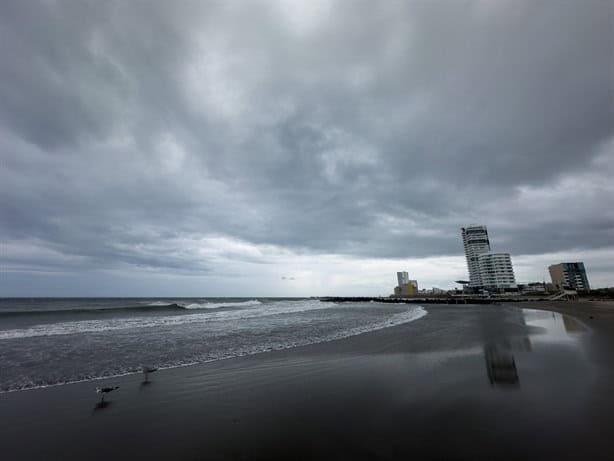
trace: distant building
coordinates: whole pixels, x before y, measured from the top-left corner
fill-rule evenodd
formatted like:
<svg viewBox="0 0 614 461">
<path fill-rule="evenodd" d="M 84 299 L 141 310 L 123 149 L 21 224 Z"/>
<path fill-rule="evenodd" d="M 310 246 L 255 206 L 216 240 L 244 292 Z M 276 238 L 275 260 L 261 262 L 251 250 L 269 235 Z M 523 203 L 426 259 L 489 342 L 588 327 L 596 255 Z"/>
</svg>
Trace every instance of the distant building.
<svg viewBox="0 0 614 461">
<path fill-rule="evenodd" d="M 482 225 L 473 224 L 466 227 L 461 228 L 463 243 L 469 274 L 469 286 L 475 288 L 479 288 L 483 286 L 480 274 L 479 260 L 478 259 L 481 254 L 490 252 L 490 245 L 486 226 Z"/>
<path fill-rule="evenodd" d="M 589 290 L 590 287 L 583 262 L 571 262 L 569 263 L 561 263 L 549 266 L 549 270 L 554 288 L 557 290 L 567 289 L 582 290 Z"/>
<path fill-rule="evenodd" d="M 524 284 L 518 284 L 518 289 L 523 293 L 544 293 L 552 291 L 552 284 L 544 282 L 532 282 Z"/>
<path fill-rule="evenodd" d="M 398 272 L 397 276 L 399 284 L 394 290 L 394 296 L 399 297 L 409 297 L 414 296 L 418 294 L 418 284 L 416 280 L 408 280 L 408 272 Z"/>
<path fill-rule="evenodd" d="M 510 255 L 509 253 L 500 253 L 491 252 L 478 255 L 479 272 L 482 287 L 489 290 L 513 289 L 517 288 Z"/>
</svg>

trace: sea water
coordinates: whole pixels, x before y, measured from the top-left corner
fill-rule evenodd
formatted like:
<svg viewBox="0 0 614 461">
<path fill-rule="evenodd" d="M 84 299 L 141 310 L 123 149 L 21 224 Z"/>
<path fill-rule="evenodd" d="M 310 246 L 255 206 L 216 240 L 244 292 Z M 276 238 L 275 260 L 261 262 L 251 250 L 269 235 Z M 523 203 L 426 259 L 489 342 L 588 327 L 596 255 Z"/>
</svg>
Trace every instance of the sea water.
<svg viewBox="0 0 614 461">
<path fill-rule="evenodd" d="M 422 307 L 402 304 L 362 303 L 337 304 L 316 299 L 242 298 L 172 298 L 159 299 L 127 298 L 5 299 L 0 299 L 0 392 L 14 391 L 139 372 L 143 365 L 160 368 L 170 368 L 334 340 L 416 320 L 427 313 Z"/>
</svg>

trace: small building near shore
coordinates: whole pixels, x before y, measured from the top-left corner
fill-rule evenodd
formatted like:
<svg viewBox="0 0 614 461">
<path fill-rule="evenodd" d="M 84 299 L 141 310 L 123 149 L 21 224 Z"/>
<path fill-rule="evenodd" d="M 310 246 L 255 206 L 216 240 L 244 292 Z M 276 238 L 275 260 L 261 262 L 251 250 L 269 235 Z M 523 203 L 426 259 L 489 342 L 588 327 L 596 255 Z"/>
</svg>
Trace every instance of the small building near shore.
<svg viewBox="0 0 614 461">
<path fill-rule="evenodd" d="M 398 285 L 394 289 L 393 297 L 412 297 L 418 295 L 418 284 L 417 280 L 409 280 L 407 272 L 397 272 L 398 281 Z"/>
<path fill-rule="evenodd" d="M 517 285 L 520 292 L 523 293 L 547 293 L 553 291 L 553 286 L 551 283 L 541 282 L 529 282 L 531 283 L 519 284 Z"/>
</svg>

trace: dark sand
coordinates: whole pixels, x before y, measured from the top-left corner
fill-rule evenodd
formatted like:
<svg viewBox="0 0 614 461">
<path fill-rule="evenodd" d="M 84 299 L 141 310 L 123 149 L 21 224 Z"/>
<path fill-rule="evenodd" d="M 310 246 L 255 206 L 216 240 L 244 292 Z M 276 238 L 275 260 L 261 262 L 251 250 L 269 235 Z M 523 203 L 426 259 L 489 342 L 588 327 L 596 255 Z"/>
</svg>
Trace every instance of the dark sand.
<svg viewBox="0 0 614 461">
<path fill-rule="evenodd" d="M 483 460 L 506 459 L 614 459 L 614 307 L 592 303 L 555 303 L 547 306 L 575 317 L 558 318 L 560 342 L 541 327 L 527 325 L 520 309 L 509 306 L 428 305 L 428 316 L 407 324 L 338 341 L 159 372 L 150 375 L 151 383 L 143 386 L 139 375 L 0 395 L 0 458 L 5 459 L 376 459 Z M 109 395 L 107 407 L 96 408 L 95 386 L 120 384 L 121 388 Z M 544 309 L 547 305 L 540 303 L 529 307 Z"/>
</svg>

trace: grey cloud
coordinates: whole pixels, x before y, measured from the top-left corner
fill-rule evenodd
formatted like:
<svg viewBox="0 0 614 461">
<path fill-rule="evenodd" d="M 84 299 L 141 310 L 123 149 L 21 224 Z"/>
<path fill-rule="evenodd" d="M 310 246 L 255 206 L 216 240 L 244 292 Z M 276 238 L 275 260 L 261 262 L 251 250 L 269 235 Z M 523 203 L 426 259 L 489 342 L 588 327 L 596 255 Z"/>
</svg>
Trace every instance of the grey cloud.
<svg viewBox="0 0 614 461">
<path fill-rule="evenodd" d="M 611 7 L 607 2 L 472 2 L 466 3 L 380 2 L 336 2 L 320 16 L 285 14 L 277 2 L 253 2 L 240 8 L 226 2 L 4 2 L 0 8 L 0 157 L 0 233 L 5 246 L 35 240 L 63 255 L 78 257 L 79 268 L 132 266 L 187 273 L 212 271 L 212 264 L 181 242 L 215 234 L 262 245 L 276 245 L 300 253 L 335 253 L 364 257 L 413 257 L 460 254 L 459 227 L 473 220 L 486 223 L 502 248 L 520 254 L 613 246 L 614 217 L 608 212 L 610 188 L 604 191 L 599 182 L 576 181 L 573 187 L 593 197 L 588 211 L 528 207 L 519 199 L 522 187 L 547 190 L 566 178 L 592 174 L 602 178 L 612 169 L 614 124 Z M 573 188 L 566 188 L 555 197 L 538 196 L 554 206 L 576 200 Z M 36 261 L 5 258 L 5 264 L 36 267 Z M 594 163 L 600 155 L 607 167 L 597 168 Z M 67 259 L 58 268 L 78 263 Z"/>
</svg>

